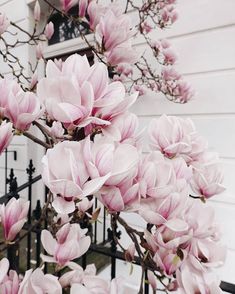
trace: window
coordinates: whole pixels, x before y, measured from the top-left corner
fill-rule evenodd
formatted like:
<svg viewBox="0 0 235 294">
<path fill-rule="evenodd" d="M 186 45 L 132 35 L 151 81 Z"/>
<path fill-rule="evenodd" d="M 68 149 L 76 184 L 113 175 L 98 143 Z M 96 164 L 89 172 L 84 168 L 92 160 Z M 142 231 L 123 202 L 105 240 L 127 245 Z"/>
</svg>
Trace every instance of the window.
<svg viewBox="0 0 235 294">
<path fill-rule="evenodd" d="M 84 35 L 85 34 L 89 34 L 89 26 L 86 22 L 82 22 L 79 24 L 75 24 L 74 22 L 63 16 L 60 13 L 56 12 L 51 15 L 48 21 L 49 22 L 51 21 L 54 25 L 54 33 L 51 39 L 49 40 L 48 45 L 51 45 L 59 43 L 68 40 L 76 38 L 80 36 L 80 31 L 82 31 Z M 68 14 L 72 16 L 77 17 L 78 15 L 78 6 L 74 6 L 76 7 L 71 8 Z"/>
</svg>

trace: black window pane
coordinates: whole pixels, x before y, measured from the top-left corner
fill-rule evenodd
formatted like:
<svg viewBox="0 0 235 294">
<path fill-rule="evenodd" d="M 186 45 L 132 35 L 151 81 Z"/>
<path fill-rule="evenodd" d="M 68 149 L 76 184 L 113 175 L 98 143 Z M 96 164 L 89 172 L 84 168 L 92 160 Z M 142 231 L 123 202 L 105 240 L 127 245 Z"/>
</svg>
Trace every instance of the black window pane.
<svg viewBox="0 0 235 294">
<path fill-rule="evenodd" d="M 49 45 L 52 45 L 58 43 L 75 38 L 79 37 L 80 35 L 80 31 L 84 34 L 89 34 L 89 25 L 85 22 L 83 22 L 79 24 L 74 22 L 63 16 L 60 13 L 56 12 L 51 16 L 48 21 L 49 22 L 51 21 L 54 25 L 54 33 L 52 37 L 48 42 Z M 78 6 L 74 6 L 76 7 L 71 8 L 69 12 L 68 11 L 69 15 L 76 17 L 78 16 Z"/>
</svg>

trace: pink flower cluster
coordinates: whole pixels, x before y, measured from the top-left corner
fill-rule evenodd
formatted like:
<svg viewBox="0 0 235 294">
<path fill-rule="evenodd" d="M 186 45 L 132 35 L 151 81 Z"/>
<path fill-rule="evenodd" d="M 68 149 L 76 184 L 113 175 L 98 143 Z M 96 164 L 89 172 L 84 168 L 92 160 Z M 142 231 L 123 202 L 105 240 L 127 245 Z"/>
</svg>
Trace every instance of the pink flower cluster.
<svg viewBox="0 0 235 294">
<path fill-rule="evenodd" d="M 206 287 L 207 277 L 213 267 L 222 265 L 225 257 L 225 249 L 220 243 L 217 234 L 218 229 L 214 224 L 214 215 L 212 209 L 199 200 L 188 197 L 193 192 L 197 194 L 192 196 L 203 200 L 225 191 L 222 185 L 222 175 L 217 157 L 207 150 L 207 143 L 197 132 L 192 120 L 173 117 L 164 115 L 150 123 L 149 130 L 150 144 L 153 151 L 147 155 L 141 155 L 141 142 L 139 142 L 138 124 L 135 117 L 127 112 L 118 118 L 112 121 L 111 125 L 104 129 L 103 134 L 96 135 L 92 142 L 89 136 L 80 142 L 63 142 L 58 144 L 52 149 L 48 150 L 43 160 L 43 179 L 54 195 L 53 205 L 57 212 L 67 214 L 79 208 L 80 200 L 86 196 L 94 193 L 110 212 L 118 212 L 128 210 L 138 213 L 148 223 L 154 225 L 152 232 L 145 231 L 145 237 L 155 262 L 167 276 L 177 275 L 178 287 L 182 288 L 187 287 L 185 283 L 184 268 L 191 268 L 195 275 L 195 280 L 204 281 L 200 287 Z M 50 259 L 59 264 L 64 264 L 54 255 L 59 254 L 54 245 L 45 250 L 54 257 Z M 67 256 L 65 263 L 73 259 L 75 255 Z M 211 285 L 218 288 L 215 277 Z M 44 247 L 53 242 L 43 241 Z M 85 206 L 90 207 L 88 201 Z M 66 229 L 71 225 L 67 224 Z"/>
<path fill-rule="evenodd" d="M 41 269 L 32 270 L 28 270 L 25 275 L 22 281 L 16 272 L 17 271 L 10 270 L 8 275 L 9 265 L 9 261 L 4 257 L 0 262 L 0 290 L 1 294 L 9 294 L 7 293 L 16 294 L 32 294 L 45 293 L 58 294 L 62 294 L 62 288 L 59 282 L 58 283 L 58 278 L 50 274 L 44 275 Z"/>
<path fill-rule="evenodd" d="M 120 3 L 117 1 L 108 6 L 104 6 L 100 4 L 95 1 L 79 0 L 79 16 L 89 23 L 90 29 L 95 32 L 97 40 L 100 46 L 102 52 L 106 56 L 107 62 L 113 66 L 126 62 L 132 64 L 136 62 L 138 58 L 136 51 L 132 48 L 131 39 L 135 33 L 132 27 L 131 22 L 131 18 L 127 15 L 123 13 Z M 86 12 L 89 17 L 90 18 L 86 19 Z M 68 1 L 67 2 L 71 3 L 74 1 Z M 64 4 L 67 1 L 62 1 Z"/>
<path fill-rule="evenodd" d="M 143 6 L 141 7 L 141 11 L 143 11 L 147 16 L 148 14 L 148 10 L 152 11 L 156 11 L 156 12 L 153 19 L 154 23 L 154 24 L 163 29 L 164 28 L 169 26 L 175 22 L 178 18 L 178 14 L 176 10 L 174 5 L 176 1 L 177 0 L 171 0 L 167 1 L 153 1 L 150 5 L 148 1 L 143 1 Z"/>
<path fill-rule="evenodd" d="M 75 294 L 79 293 L 84 294 L 92 293 L 93 294 L 118 294 L 122 293 L 122 282 L 119 278 L 114 279 L 110 282 L 104 280 L 96 275 L 96 267 L 92 264 L 87 266 L 85 270 L 75 263 L 71 264 L 71 270 L 62 275 L 59 279 L 51 274 L 44 274 L 40 268 L 26 271 L 25 275 L 22 280 L 16 271 L 10 270 L 8 274 L 9 266 L 9 261 L 4 257 L 0 262 L 0 290 L 1 294 L 36 294 L 40 293 L 44 294 L 48 293 L 53 294 L 62 294 L 62 290 L 70 287 L 70 293 Z"/>
</svg>

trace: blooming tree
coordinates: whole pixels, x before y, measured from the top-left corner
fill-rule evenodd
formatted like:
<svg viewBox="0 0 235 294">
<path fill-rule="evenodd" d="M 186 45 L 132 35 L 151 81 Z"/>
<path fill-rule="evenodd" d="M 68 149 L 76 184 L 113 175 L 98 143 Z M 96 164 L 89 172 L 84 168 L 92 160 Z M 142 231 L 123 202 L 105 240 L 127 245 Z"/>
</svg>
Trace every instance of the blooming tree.
<svg viewBox="0 0 235 294">
<path fill-rule="evenodd" d="M 208 205 L 206 200 L 224 191 L 218 155 L 208 151 L 207 142 L 196 130 L 192 120 L 165 115 L 151 121 L 147 131 L 149 139 L 149 154 L 143 154 L 143 131 L 139 130 L 138 117 L 129 109 L 146 91 L 161 92 L 170 100 L 181 103 L 187 102 L 193 96 L 190 87 L 173 68 L 176 58 L 167 40 L 154 40 L 156 28 L 164 29 L 176 21 L 175 0 L 151 0 L 137 1 L 127 0 L 124 7 L 117 1 L 103 5 L 93 0 L 60 0 L 60 6 L 56 6 L 48 0 L 42 0 L 48 5 L 48 15 L 56 11 L 71 21 L 79 28 L 81 23 L 88 25 L 90 35 L 85 35 L 81 30 L 80 35 L 95 57 L 95 63 L 90 65 L 86 56 L 72 55 L 64 61 L 56 60 L 45 61 L 43 55 L 44 43 L 53 36 L 54 27 L 52 22 L 47 23 L 41 32 L 38 27 L 41 15 L 40 3 L 36 1 L 34 12 L 35 26 L 32 32 L 28 32 L 9 20 L 5 14 L 0 15 L 0 36 L 5 50 L 0 51 L 4 59 L 12 69 L 13 79 L 1 78 L 0 83 L 0 153 L 10 144 L 13 135 L 23 135 L 47 149 L 42 161 L 42 178 L 49 191 L 40 222 L 48 212 L 53 216 L 48 219 L 48 228 L 42 231 L 41 241 L 46 253 L 41 255 L 42 267 L 27 271 L 22 279 L 15 271 L 9 269 L 9 261 L 4 257 L 0 262 L 0 293 L 62 293 L 62 289 L 70 289 L 70 293 L 122 293 L 122 285 L 118 279 L 106 281 L 97 276 L 94 265 L 89 265 L 84 270 L 74 261 L 88 251 L 91 241 L 86 229 L 80 227 L 84 217 L 89 217 L 91 221 L 97 220 L 97 210 L 92 216 L 89 212 L 95 196 L 110 215 L 115 241 L 122 250 L 127 261 L 134 263 L 138 255 L 143 272 L 138 293 L 143 293 L 144 274 L 147 270 L 148 281 L 154 292 L 159 290 L 167 292 L 176 290 L 188 294 L 205 293 L 210 294 L 221 293 L 219 286 L 220 282 L 212 269 L 223 264 L 226 252 L 225 247 L 221 244 L 219 230 L 215 222 L 213 209 Z M 0 217 L 4 240 L 1 245 L 8 245 L 18 241 L 19 233 L 27 219 L 29 201 L 12 198 L 9 202 L 0 206 Z M 35 47 L 38 62 L 32 66 L 30 77 L 11 49 L 23 42 Z M 137 230 L 126 222 L 124 216 L 127 211 L 137 214 L 146 222 L 146 228 Z M 129 238 L 130 246 L 125 248 L 115 235 L 115 228 L 118 224 L 124 228 Z M 16 38 L 15 44 L 7 42 L 10 25 L 24 34 L 27 41 Z M 40 59 L 46 62 L 46 74 L 44 78 L 37 80 L 37 66 Z M 142 38 L 146 45 L 145 52 L 137 52 L 132 43 L 138 38 Z M 45 263 L 56 263 L 54 274 L 44 274 L 42 269 Z M 35 136 L 31 129 L 32 124 L 45 135 L 45 141 Z M 136 24 L 132 24 L 129 11 L 137 11 L 138 19 Z M 78 4 L 77 18 L 69 14 L 70 9 Z M 57 274 L 63 268 L 69 269 L 59 279 Z"/>
</svg>

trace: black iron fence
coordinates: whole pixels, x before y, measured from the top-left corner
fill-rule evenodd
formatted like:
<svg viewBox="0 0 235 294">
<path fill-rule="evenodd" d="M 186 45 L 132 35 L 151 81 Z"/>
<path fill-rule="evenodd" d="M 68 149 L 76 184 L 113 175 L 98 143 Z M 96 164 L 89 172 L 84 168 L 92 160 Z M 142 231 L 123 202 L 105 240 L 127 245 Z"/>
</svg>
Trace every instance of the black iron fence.
<svg viewBox="0 0 235 294">
<path fill-rule="evenodd" d="M 41 238 L 41 231 L 45 228 L 47 228 L 47 218 L 43 218 L 43 221 L 39 221 L 42 215 L 41 200 L 36 201 L 35 207 L 31 207 L 33 198 L 32 191 L 33 185 L 42 179 L 40 175 L 33 177 L 35 170 L 31 159 L 26 170 L 28 177 L 28 181 L 22 185 L 18 186 L 17 179 L 12 168 L 6 182 L 9 192 L 0 197 L 0 204 L 7 203 L 12 197 L 19 198 L 19 194 L 23 191 L 28 195 L 27 197 L 30 202 L 30 207 L 28 215 L 28 220 L 15 243 L 5 247 L 6 254 L 9 260 L 11 269 L 15 269 L 19 272 L 23 272 L 27 269 L 40 266 L 41 262 L 40 255 L 43 250 L 40 240 Z M 97 221 L 92 225 L 86 221 L 81 225 L 88 228 L 92 241 L 89 251 L 78 260 L 84 269 L 88 263 L 93 263 L 97 255 L 102 256 L 100 265 L 98 261 L 98 268 L 102 268 L 104 266 L 110 265 L 110 277 L 115 278 L 117 265 L 116 267 L 117 260 L 121 260 L 126 261 L 123 252 L 119 251 L 113 236 L 113 232 L 111 228 L 107 223 L 107 218 L 105 209 L 103 208 L 103 216 L 102 228 L 98 227 Z M 221 284 L 221 289 L 228 293 L 235 293 L 235 285 L 222 281 Z M 145 281 L 144 290 L 145 294 L 149 294 L 149 285 Z M 116 227 L 115 229 L 115 233 L 117 237 L 120 237 L 120 233 Z M 140 265 L 140 261 L 136 256 L 135 261 L 135 265 Z M 50 272 L 48 265 L 45 265 L 44 270 L 46 272 Z M 44 201 L 47 201 L 47 189 L 45 189 Z M 97 208 L 97 199 L 93 207 Z M 60 271 L 59 275 L 63 273 Z"/>
</svg>

